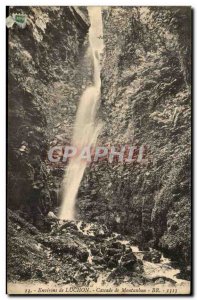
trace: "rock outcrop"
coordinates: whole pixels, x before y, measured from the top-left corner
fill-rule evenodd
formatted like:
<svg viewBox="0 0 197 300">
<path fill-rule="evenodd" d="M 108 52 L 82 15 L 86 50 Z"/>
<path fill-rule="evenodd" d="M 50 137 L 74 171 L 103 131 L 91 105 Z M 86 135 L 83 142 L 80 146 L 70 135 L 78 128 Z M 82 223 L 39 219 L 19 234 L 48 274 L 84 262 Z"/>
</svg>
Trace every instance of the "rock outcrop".
<svg viewBox="0 0 197 300">
<path fill-rule="evenodd" d="M 72 7 L 9 7 L 9 15 L 20 14 L 27 16 L 27 23 L 24 29 L 15 24 L 8 31 L 9 56 L 8 65 L 8 142 L 9 146 L 8 153 L 8 204 L 10 208 L 29 211 L 29 221 L 37 222 L 37 216 L 41 214 L 46 215 L 50 209 L 58 206 L 58 192 L 63 170 L 49 165 L 47 153 L 52 146 L 58 143 L 58 135 L 65 144 L 71 137 L 73 119 L 76 113 L 77 102 L 88 76 L 82 78 L 84 54 L 87 48 L 87 35 L 89 24 L 86 8 L 81 9 Z"/>
</svg>

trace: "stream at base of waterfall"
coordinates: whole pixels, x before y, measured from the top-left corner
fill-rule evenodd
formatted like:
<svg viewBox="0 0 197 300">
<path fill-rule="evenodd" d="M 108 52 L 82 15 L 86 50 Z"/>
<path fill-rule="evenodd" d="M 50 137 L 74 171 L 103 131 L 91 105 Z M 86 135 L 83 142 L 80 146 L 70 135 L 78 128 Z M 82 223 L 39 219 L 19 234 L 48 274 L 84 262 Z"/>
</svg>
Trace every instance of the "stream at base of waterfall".
<svg viewBox="0 0 197 300">
<path fill-rule="evenodd" d="M 32 290 L 41 293 L 50 293 L 53 288 L 53 293 L 72 294 L 82 293 L 111 294 L 144 294 L 148 293 L 163 294 L 172 294 L 189 293 L 190 287 L 190 281 L 183 278 L 180 271 L 180 267 L 164 255 L 159 251 L 149 247 L 145 250 L 136 242 L 134 238 L 122 235 L 114 232 L 105 225 L 98 223 L 87 223 L 83 221 L 70 221 L 58 220 L 54 218 L 52 222 L 52 231 L 45 234 L 42 233 L 42 238 L 34 236 L 28 243 L 32 243 L 30 255 L 35 247 L 34 264 L 38 264 L 38 268 L 32 270 L 32 279 L 24 282 L 13 281 L 9 283 L 9 290 L 25 289 L 25 286 L 31 287 Z M 38 270 L 42 271 L 43 280 L 39 281 L 36 278 Z M 39 259 L 44 255 L 48 257 L 43 261 Z"/>
</svg>

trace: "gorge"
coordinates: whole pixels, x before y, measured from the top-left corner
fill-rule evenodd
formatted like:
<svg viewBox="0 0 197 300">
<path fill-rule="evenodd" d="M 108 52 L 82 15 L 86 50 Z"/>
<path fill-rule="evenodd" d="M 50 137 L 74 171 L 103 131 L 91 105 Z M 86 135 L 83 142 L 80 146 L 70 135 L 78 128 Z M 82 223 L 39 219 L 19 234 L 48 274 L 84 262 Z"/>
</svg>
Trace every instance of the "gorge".
<svg viewBox="0 0 197 300">
<path fill-rule="evenodd" d="M 85 7 L 9 7 L 9 14 L 25 14 L 29 20 L 23 29 L 14 24 L 8 31 L 8 211 L 8 280 L 12 289 L 14 283 L 39 282 L 46 286 L 50 281 L 60 285 L 79 284 L 90 285 L 104 283 L 109 287 L 115 285 L 124 286 L 128 282 L 131 286 L 164 285 L 188 287 L 191 273 L 191 139 L 191 64 L 188 59 L 191 55 L 191 11 L 189 7 L 103 7 L 99 13 Z M 106 161 L 90 164 L 77 160 L 72 160 L 66 165 L 49 162 L 47 154 L 51 147 L 77 144 L 79 148 L 88 143 L 92 145 L 146 145 L 148 162 L 144 164 L 110 164 Z"/>
</svg>

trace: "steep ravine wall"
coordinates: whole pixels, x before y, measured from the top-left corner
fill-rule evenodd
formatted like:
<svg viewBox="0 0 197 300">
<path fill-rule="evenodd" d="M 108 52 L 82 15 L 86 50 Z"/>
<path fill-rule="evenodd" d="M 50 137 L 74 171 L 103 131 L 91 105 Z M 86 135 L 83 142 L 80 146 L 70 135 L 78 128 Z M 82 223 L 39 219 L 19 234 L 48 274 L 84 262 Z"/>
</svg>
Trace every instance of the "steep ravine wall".
<svg viewBox="0 0 197 300">
<path fill-rule="evenodd" d="M 151 241 L 157 246 L 161 247 L 171 254 L 176 253 L 179 259 L 189 262 L 190 253 L 190 175 L 191 170 L 190 145 L 191 140 L 190 125 L 190 85 L 191 71 L 190 67 L 191 31 L 191 12 L 190 8 L 146 8 L 127 8 L 113 7 L 104 14 L 104 40 L 106 49 L 103 70 L 102 92 L 103 110 L 108 118 L 105 118 L 107 125 L 109 138 L 127 144 L 128 131 L 132 127 L 133 143 L 145 144 L 148 148 L 148 164 L 144 166 L 131 166 L 123 168 L 121 177 L 126 178 L 125 182 L 119 181 L 125 191 L 125 196 L 120 188 L 118 200 L 120 206 L 125 200 L 131 211 L 131 217 L 128 217 L 131 228 L 135 221 L 132 217 L 132 212 L 136 213 L 141 220 L 140 229 L 144 242 Z M 111 183 L 117 185 L 117 179 Z M 129 171 L 128 175 L 124 174 Z"/>
<path fill-rule="evenodd" d="M 190 65 L 191 27 L 191 8 L 154 8 L 141 7 L 136 8 L 112 7 L 103 11 L 105 53 L 104 54 L 102 73 L 102 104 L 100 114 L 105 125 L 100 139 L 102 143 L 144 145 L 148 148 L 148 163 L 144 165 L 137 164 L 113 165 L 106 163 L 91 166 L 84 177 L 80 192 L 79 212 L 84 218 L 98 220 L 105 222 L 115 230 L 136 237 L 142 248 L 149 246 L 159 247 L 172 256 L 176 253 L 177 259 L 186 264 L 190 261 L 190 171 L 191 167 L 190 152 L 191 135 L 190 130 L 190 101 L 191 69 Z"/>
<path fill-rule="evenodd" d="M 9 55 L 8 60 L 8 183 L 8 207 L 29 212 L 28 220 L 35 223 L 38 216 L 47 214 L 50 209 L 58 205 L 57 193 L 63 172 L 63 169 L 47 166 L 47 152 L 50 147 L 69 139 L 71 135 L 72 126 L 77 107 L 77 102 L 82 90 L 85 86 L 86 80 L 90 80 L 90 76 L 84 76 L 83 81 L 81 74 L 83 70 L 83 59 L 87 46 L 87 35 L 89 24 L 87 10 L 71 7 L 9 7 L 9 14 L 25 14 L 28 19 L 26 27 L 22 29 L 16 24 L 8 30 Z"/>
</svg>

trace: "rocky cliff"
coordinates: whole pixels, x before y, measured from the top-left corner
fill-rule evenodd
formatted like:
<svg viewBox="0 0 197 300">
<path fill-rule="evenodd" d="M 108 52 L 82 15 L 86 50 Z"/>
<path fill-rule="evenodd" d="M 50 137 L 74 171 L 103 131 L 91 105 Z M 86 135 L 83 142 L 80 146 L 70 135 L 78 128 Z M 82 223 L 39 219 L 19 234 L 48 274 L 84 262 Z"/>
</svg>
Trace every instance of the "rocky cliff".
<svg viewBox="0 0 197 300">
<path fill-rule="evenodd" d="M 87 48 L 87 35 L 89 24 L 87 17 L 87 9 L 83 8 L 65 7 L 9 7 L 9 15 L 20 14 L 27 16 L 27 23 L 24 29 L 16 24 L 8 30 L 9 57 L 8 62 L 8 145 L 8 207 L 28 211 L 33 219 L 42 214 L 47 214 L 51 208 L 58 205 L 57 193 L 61 180 L 54 177 L 58 173 L 61 178 L 63 170 L 49 167 L 47 163 L 47 151 L 59 142 L 70 139 L 73 122 L 77 107 L 77 102 L 88 76 L 82 76 L 83 69 L 84 55 Z"/>
<path fill-rule="evenodd" d="M 191 155 L 190 157 L 191 137 L 190 129 L 191 81 L 190 51 L 191 47 L 191 11 L 189 7 L 183 8 L 169 7 L 157 8 L 135 7 L 131 8 L 123 7 L 112 7 L 103 11 L 105 53 L 104 53 L 102 73 L 102 105 L 100 111 L 101 118 L 104 122 L 104 129 L 101 137 L 102 143 L 110 143 L 114 145 L 145 145 L 147 149 L 147 156 L 148 162 L 144 164 L 111 164 L 105 163 L 91 167 L 84 179 L 84 185 L 81 189 L 81 202 L 80 209 L 86 218 L 105 221 L 116 230 L 131 235 L 135 235 L 144 249 L 148 245 L 159 247 L 172 255 L 176 254 L 177 258 L 188 265 L 190 258 L 190 220 L 191 214 L 190 189 Z"/>
</svg>

